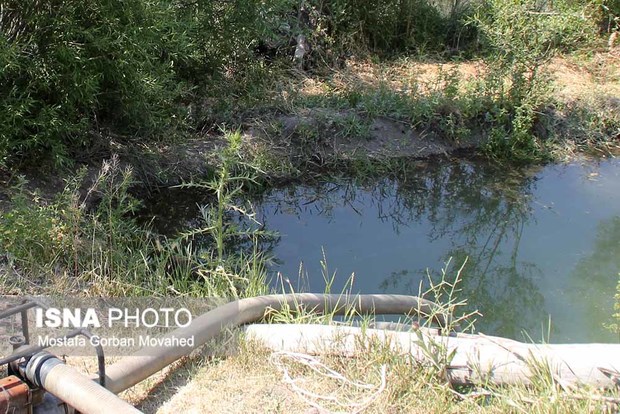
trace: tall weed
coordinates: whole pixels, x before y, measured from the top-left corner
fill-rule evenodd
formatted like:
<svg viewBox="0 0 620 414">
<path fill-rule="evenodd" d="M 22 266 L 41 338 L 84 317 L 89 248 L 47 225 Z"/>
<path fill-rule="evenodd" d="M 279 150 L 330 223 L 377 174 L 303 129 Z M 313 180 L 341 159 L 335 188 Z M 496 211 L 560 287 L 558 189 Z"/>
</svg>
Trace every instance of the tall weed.
<svg viewBox="0 0 620 414">
<path fill-rule="evenodd" d="M 593 20 L 586 18 L 589 6 L 569 1 L 550 2 L 535 0 L 486 0 L 471 21 L 477 26 L 484 49 L 488 51 L 489 72 L 479 91 L 482 100 L 489 102 L 485 118 L 492 124 L 487 149 L 491 155 L 518 160 L 530 160 L 544 157 L 542 137 L 535 132 L 535 127 L 542 122 L 545 107 L 553 101 L 550 76 L 543 67 L 558 50 L 572 50 L 592 38 L 595 31 Z"/>
<path fill-rule="evenodd" d="M 65 190 L 52 201 L 47 202 L 36 195 L 29 194 L 23 181 L 14 189 L 16 195 L 11 199 L 12 208 L 0 218 L 0 252 L 9 259 L 9 264 L 32 284 L 28 289 L 47 293 L 78 292 L 87 294 L 184 295 L 239 297 L 261 293 L 266 290 L 266 271 L 265 266 L 269 256 L 258 247 L 265 232 L 256 228 L 241 228 L 226 213 L 234 210 L 252 218 L 251 213 L 235 206 L 233 197 L 239 189 L 235 180 L 227 174 L 220 174 L 215 186 L 217 205 L 203 208 L 206 226 L 173 239 L 157 235 L 148 228 L 138 224 L 134 215 L 140 204 L 128 193 L 132 182 L 131 170 L 121 168 L 117 159 L 104 163 L 98 175 L 86 190 L 81 190 L 86 176 L 85 169 L 67 182 Z M 196 243 L 198 234 L 207 234 L 214 243 Z"/>
</svg>

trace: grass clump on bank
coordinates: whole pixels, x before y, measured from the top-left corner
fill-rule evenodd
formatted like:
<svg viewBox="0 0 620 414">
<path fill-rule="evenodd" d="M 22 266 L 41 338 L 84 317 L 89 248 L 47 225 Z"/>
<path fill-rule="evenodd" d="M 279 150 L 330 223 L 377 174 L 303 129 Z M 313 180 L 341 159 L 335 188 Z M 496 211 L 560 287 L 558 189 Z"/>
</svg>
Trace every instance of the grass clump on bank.
<svg viewBox="0 0 620 414">
<path fill-rule="evenodd" d="M 259 239 L 264 236 L 259 230 L 224 216 L 233 211 L 243 217 L 251 215 L 232 204 L 237 184 L 234 178 L 229 176 L 227 163 L 223 164 L 211 183 L 216 188 L 217 202 L 213 207 L 203 207 L 204 217 L 200 227 L 178 237 L 171 239 L 153 233 L 148 226 L 139 225 L 134 216 L 140 203 L 128 192 L 132 181 L 131 169 L 122 169 L 117 158 L 104 163 L 99 173 L 85 189 L 85 169 L 68 181 L 64 190 L 53 201 L 47 201 L 35 194 L 28 193 L 22 180 L 14 188 L 11 208 L 0 218 L 0 251 L 5 262 L 3 272 L 10 276 L 3 280 L 2 293 L 26 291 L 51 294 L 71 292 L 89 295 L 185 295 L 235 297 L 259 294 L 266 291 L 265 271 L 265 257 L 258 247 Z M 202 236 L 200 243 L 194 243 L 197 236 Z"/>
<path fill-rule="evenodd" d="M 616 287 L 616 293 L 614 296 L 615 301 L 614 305 L 614 309 L 615 313 L 611 316 L 612 321 L 604 326 L 612 332 L 617 333 L 620 341 L 620 273 L 619 275 L 619 279 L 618 283 Z"/>
</svg>

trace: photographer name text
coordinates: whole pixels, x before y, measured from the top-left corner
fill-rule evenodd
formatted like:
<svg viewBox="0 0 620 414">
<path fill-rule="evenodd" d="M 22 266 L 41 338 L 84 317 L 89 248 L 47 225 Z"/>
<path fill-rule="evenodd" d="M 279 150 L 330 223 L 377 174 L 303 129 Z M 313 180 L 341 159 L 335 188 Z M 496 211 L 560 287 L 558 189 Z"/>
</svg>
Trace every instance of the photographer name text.
<svg viewBox="0 0 620 414">
<path fill-rule="evenodd" d="M 116 336 L 102 337 L 95 335 L 89 338 L 83 337 L 64 337 L 38 336 L 38 346 L 51 347 L 70 347 L 70 348 L 91 346 L 114 347 L 186 347 L 193 348 L 195 342 L 193 336 L 185 337 L 170 336 L 158 337 L 147 335 L 132 337 L 120 337 Z"/>
</svg>

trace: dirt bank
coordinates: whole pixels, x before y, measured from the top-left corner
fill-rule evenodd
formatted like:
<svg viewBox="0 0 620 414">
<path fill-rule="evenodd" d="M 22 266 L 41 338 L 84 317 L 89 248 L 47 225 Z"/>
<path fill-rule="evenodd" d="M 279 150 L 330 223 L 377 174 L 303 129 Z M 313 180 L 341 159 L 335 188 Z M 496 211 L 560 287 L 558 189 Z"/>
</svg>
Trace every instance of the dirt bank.
<svg viewBox="0 0 620 414">
<path fill-rule="evenodd" d="M 466 94 L 468 86 L 484 76 L 488 69 L 481 61 L 454 63 L 419 62 L 402 59 L 388 64 L 350 60 L 342 69 L 319 75 L 297 72 L 275 82 L 262 104 L 249 110 L 240 109 L 243 114 L 240 124 L 223 128 L 229 132 L 238 129 L 241 133 L 240 160 L 258 167 L 271 180 L 304 179 L 310 171 L 313 175 L 351 169 L 351 165 L 359 162 L 380 164 L 396 159 L 442 156 L 479 149 L 488 139 L 483 120 L 468 123 L 462 109 L 448 101 L 438 105 L 433 99 L 452 82 L 459 88 L 458 94 Z M 588 56 L 567 56 L 553 59 L 546 66 L 552 80 L 557 104 L 547 108 L 535 128 L 541 137 L 565 137 L 550 144 L 548 149 L 556 159 L 566 159 L 587 150 L 612 151 L 620 145 L 620 130 L 614 130 L 620 108 L 620 56 L 601 51 Z M 89 177 L 94 178 L 103 160 L 117 154 L 123 164 L 132 168 L 136 179 L 146 189 L 176 184 L 209 174 L 218 163 L 220 153 L 230 143 L 222 129 L 211 128 L 208 133 L 195 134 L 183 141 L 148 145 L 138 144 L 119 137 L 102 137 L 102 145 L 63 174 L 48 168 L 26 164 L 17 171 L 0 170 L 0 208 L 21 174 L 27 179 L 31 190 L 37 189 L 45 198 L 64 188 L 65 177 L 81 166 L 86 166 Z M 427 123 L 406 116 L 416 110 L 407 107 L 412 97 L 422 104 L 436 105 Z M 371 100 L 363 105 L 354 103 L 357 98 Z M 369 111 L 369 105 L 377 110 Z"/>
</svg>

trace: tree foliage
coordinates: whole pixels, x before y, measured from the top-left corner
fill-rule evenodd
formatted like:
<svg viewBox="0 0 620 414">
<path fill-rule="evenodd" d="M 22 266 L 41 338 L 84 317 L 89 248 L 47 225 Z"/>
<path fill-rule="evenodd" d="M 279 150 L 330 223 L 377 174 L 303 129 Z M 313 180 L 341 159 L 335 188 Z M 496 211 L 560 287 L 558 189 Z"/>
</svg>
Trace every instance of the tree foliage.
<svg viewBox="0 0 620 414">
<path fill-rule="evenodd" d="M 87 133 L 94 128 L 107 127 L 118 133 L 147 135 L 161 133 L 165 127 L 183 119 L 175 103 L 182 89 L 174 73 L 174 57 L 182 52 L 183 43 L 175 40 L 180 33 L 171 26 L 166 18 L 173 10 L 156 2 L 107 0 L 87 2 L 72 0 L 10 0 L 3 2 L 0 18 L 0 86 L 0 157 L 33 155 L 39 156 L 50 151 L 58 163 L 64 160 L 69 147 L 90 145 L 92 137 Z"/>
<path fill-rule="evenodd" d="M 107 136 L 136 137 L 142 140 L 155 139 L 187 131 L 196 120 L 188 117 L 190 104 L 200 104 L 200 88 L 238 76 L 259 63 L 264 65 L 279 57 L 285 57 L 290 62 L 299 36 L 303 35 L 310 45 L 307 60 L 311 66 L 322 64 L 333 65 L 351 54 L 369 52 L 385 56 L 400 54 L 451 54 L 479 48 L 481 44 L 492 53 L 509 53 L 518 64 L 523 45 L 534 45 L 532 53 L 555 47 L 569 47 L 586 35 L 579 11 L 590 6 L 605 12 L 605 19 L 617 17 L 617 0 L 559 0 L 555 2 L 510 0 L 505 2 L 493 0 L 387 0 L 383 1 L 341 0 L 234 0 L 226 1 L 204 0 L 3 0 L 0 4 L 0 165 L 8 165 L 19 159 L 50 157 L 58 164 L 68 161 L 76 152 L 97 142 L 107 145 Z M 484 17 L 475 21 L 469 18 L 482 3 Z M 534 20 L 526 13 L 514 14 L 522 9 L 541 14 Z"/>
</svg>

